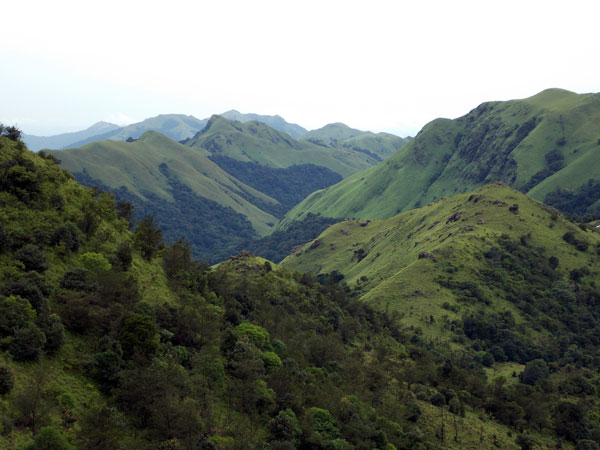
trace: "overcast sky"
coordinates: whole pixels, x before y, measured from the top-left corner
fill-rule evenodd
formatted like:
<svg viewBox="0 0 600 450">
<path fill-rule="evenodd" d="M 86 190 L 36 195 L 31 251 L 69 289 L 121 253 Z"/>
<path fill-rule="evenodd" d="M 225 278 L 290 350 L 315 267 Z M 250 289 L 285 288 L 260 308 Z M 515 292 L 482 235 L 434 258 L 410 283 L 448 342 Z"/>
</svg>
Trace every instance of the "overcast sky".
<svg viewBox="0 0 600 450">
<path fill-rule="evenodd" d="M 100 120 L 125 124 L 163 113 L 181 113 L 203 118 L 229 109 L 264 114 L 278 114 L 311 130 L 337 120 L 357 128 L 413 135 L 434 117 L 459 117 L 484 101 L 527 97 L 552 86 L 582 93 L 600 91 L 600 39 L 598 35 L 600 1 L 484 1 L 378 1 L 280 0 L 210 1 L 16 0 L 2 6 L 0 33 L 0 122 L 17 125 L 28 134 L 46 135 L 83 129 Z"/>
</svg>

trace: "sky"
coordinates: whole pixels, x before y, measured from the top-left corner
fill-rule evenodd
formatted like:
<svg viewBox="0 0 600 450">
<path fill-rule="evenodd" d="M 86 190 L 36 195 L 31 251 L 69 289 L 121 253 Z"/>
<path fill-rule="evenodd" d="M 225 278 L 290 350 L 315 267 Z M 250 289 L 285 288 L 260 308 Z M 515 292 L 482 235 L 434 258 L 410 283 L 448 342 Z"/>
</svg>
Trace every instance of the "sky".
<svg viewBox="0 0 600 450">
<path fill-rule="evenodd" d="M 480 1 L 278 0 L 229 1 L 77 0 L 19 0 L 3 5 L 0 32 L 0 123 L 16 125 L 28 134 L 49 135 L 84 129 L 101 119 L 122 125 L 166 113 L 190 114 L 202 118 L 231 109 L 246 113 L 277 114 L 310 130 L 335 121 L 360 129 L 414 136 L 424 124 L 438 117 L 458 118 L 485 101 L 524 98 L 554 86 L 580 93 L 600 92 L 600 40 L 597 33 L 600 4 L 597 0 L 546 1 L 528 0 Z"/>
</svg>

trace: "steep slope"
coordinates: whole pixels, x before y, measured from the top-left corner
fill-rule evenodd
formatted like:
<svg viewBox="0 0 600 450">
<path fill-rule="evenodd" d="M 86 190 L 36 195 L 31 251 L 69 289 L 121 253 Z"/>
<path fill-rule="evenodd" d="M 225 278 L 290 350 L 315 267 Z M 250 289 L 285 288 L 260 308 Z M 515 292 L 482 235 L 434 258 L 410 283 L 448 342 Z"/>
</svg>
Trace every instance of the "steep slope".
<svg viewBox="0 0 600 450">
<path fill-rule="evenodd" d="M 85 139 L 79 140 L 61 148 L 76 148 L 94 142 L 102 141 L 107 139 L 125 141 L 130 138 L 137 139 L 146 131 L 157 131 L 166 136 L 174 140 L 179 141 L 191 137 L 206 125 L 208 119 L 200 120 L 190 115 L 176 114 L 162 114 L 157 116 L 146 119 L 141 122 L 133 124 Z"/>
<path fill-rule="evenodd" d="M 268 115 L 262 115 L 250 113 L 247 114 L 241 113 L 235 110 L 231 110 L 221 114 L 221 116 L 232 121 L 236 121 L 244 123 L 250 121 L 255 121 L 263 123 L 270 127 L 288 134 L 293 138 L 297 139 L 308 131 L 299 125 L 287 122 L 279 115 L 272 116 Z"/>
<path fill-rule="evenodd" d="M 204 129 L 192 138 L 185 141 L 185 145 L 198 149 L 207 157 L 231 158 L 238 161 L 254 163 L 273 168 L 285 168 L 295 165 L 309 164 L 324 167 L 345 177 L 359 170 L 375 164 L 378 160 L 368 155 L 348 149 L 336 149 L 320 146 L 307 142 L 295 140 L 288 135 L 259 122 L 249 122 L 243 123 L 230 121 L 220 116 L 213 116 Z"/>
<path fill-rule="evenodd" d="M 184 236 L 192 241 L 194 251 L 198 257 L 213 259 L 211 252 L 221 248 L 233 240 L 266 234 L 276 219 L 269 211 L 278 212 L 279 205 L 277 201 L 245 185 L 227 173 L 195 150 L 180 144 L 154 131 L 147 131 L 135 142 L 109 141 L 96 142 L 80 148 L 53 152 L 61 161 L 61 166 L 72 172 L 78 180 L 89 186 L 101 186 L 116 194 L 118 199 L 132 202 L 139 213 L 151 213 L 161 225 L 167 238 L 174 240 Z"/>
<path fill-rule="evenodd" d="M 67 133 L 51 136 L 39 136 L 23 134 L 23 140 L 29 149 L 36 151 L 43 149 L 60 149 L 68 146 L 80 141 L 99 135 L 112 132 L 120 128 L 118 125 L 101 121 L 84 130 L 77 132 Z"/>
<path fill-rule="evenodd" d="M 392 157 L 375 167 L 353 175 L 327 190 L 315 193 L 291 211 L 283 222 L 283 226 L 309 212 L 335 217 L 382 218 L 460 192 L 466 192 L 492 181 L 502 181 L 541 200 L 558 188 L 576 190 L 590 179 L 597 179 L 600 172 L 600 133 L 597 125 L 600 118 L 600 94 L 577 94 L 557 89 L 552 89 L 523 100 L 484 103 L 465 116 L 454 120 L 438 119 L 425 126 L 418 135 Z M 587 211 L 596 208 L 600 199 L 594 198 L 585 205 Z"/>
</svg>

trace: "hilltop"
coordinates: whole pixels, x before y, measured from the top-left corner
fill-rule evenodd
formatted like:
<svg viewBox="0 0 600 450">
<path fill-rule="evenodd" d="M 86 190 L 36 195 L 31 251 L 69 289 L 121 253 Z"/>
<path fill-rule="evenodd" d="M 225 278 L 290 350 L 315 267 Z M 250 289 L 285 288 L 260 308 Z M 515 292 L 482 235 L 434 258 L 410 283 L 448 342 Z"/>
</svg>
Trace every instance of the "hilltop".
<svg viewBox="0 0 600 450">
<path fill-rule="evenodd" d="M 230 110 L 221 114 L 221 116 L 229 120 L 241 122 L 255 121 L 264 123 L 270 127 L 283 132 L 291 136 L 292 138 L 297 139 L 306 133 L 308 131 L 299 125 L 294 123 L 288 123 L 280 115 L 263 115 L 251 113 L 241 113 L 236 110 Z"/>
<path fill-rule="evenodd" d="M 391 157 L 378 165 L 355 174 L 328 189 L 316 192 L 287 214 L 280 226 L 284 228 L 309 212 L 328 217 L 384 218 L 460 192 L 467 192 L 493 181 L 501 181 L 535 198 L 558 206 L 564 204 L 570 194 L 577 199 L 579 213 L 594 213 L 599 205 L 598 174 L 600 170 L 600 134 L 596 125 L 600 119 L 600 94 L 577 94 L 557 89 L 550 89 L 527 99 L 484 103 L 464 116 L 454 120 L 437 119 L 425 126 L 418 135 Z"/>
</svg>

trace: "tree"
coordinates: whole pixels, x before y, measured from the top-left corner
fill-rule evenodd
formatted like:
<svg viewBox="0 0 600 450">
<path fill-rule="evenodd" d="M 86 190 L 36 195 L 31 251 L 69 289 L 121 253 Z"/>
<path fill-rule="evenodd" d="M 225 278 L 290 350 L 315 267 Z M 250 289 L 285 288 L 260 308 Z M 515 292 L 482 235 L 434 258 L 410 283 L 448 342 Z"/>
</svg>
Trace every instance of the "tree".
<svg viewBox="0 0 600 450">
<path fill-rule="evenodd" d="M 134 233 L 134 242 L 136 246 L 140 251 L 142 255 L 146 260 L 150 261 L 156 253 L 162 241 L 162 231 L 156 227 L 153 215 L 146 215 L 142 221 L 138 225 Z"/>
<path fill-rule="evenodd" d="M 528 362 L 525 367 L 523 371 L 519 376 L 520 381 L 525 384 L 534 385 L 538 381 L 545 379 L 549 376 L 549 369 L 545 361 L 541 359 L 537 359 Z"/>
<path fill-rule="evenodd" d="M 159 343 L 158 327 L 151 317 L 141 314 L 136 314 L 127 319 L 121 332 L 120 340 L 125 358 L 130 358 L 137 354 L 148 357 L 152 356 L 158 349 Z"/>
<path fill-rule="evenodd" d="M 301 437 L 302 433 L 295 414 L 291 409 L 286 409 L 279 412 L 270 422 L 269 427 L 272 441 L 287 441 L 295 444 L 293 448 L 295 448 L 299 442 L 299 438 Z"/>
<path fill-rule="evenodd" d="M 9 351 L 12 357 L 17 361 L 36 360 L 38 359 L 46 342 L 46 337 L 44 334 L 36 325 L 29 323 L 24 327 L 17 330 L 9 346 Z"/>
<path fill-rule="evenodd" d="M 48 264 L 42 250 L 35 245 L 31 244 L 27 244 L 15 252 L 15 258 L 23 263 L 27 271 L 45 272 L 48 268 Z"/>
<path fill-rule="evenodd" d="M 130 229 L 133 224 L 133 218 L 135 214 L 135 210 L 133 206 L 130 202 L 122 201 L 116 202 L 116 213 L 117 217 L 126 220 Z"/>
<path fill-rule="evenodd" d="M 9 393 L 13 389 L 14 385 L 14 375 L 11 369 L 5 366 L 0 366 L 0 395 L 5 395 Z"/>
<path fill-rule="evenodd" d="M 41 429 L 35 439 L 33 447 L 34 450 L 72 450 L 74 449 L 56 427 L 49 426 Z"/>
<path fill-rule="evenodd" d="M 0 125 L 0 135 L 1 137 L 5 137 L 16 142 L 21 140 L 22 136 L 22 131 L 17 128 L 18 127 L 12 126 L 5 126 L 1 124 Z"/>
</svg>

